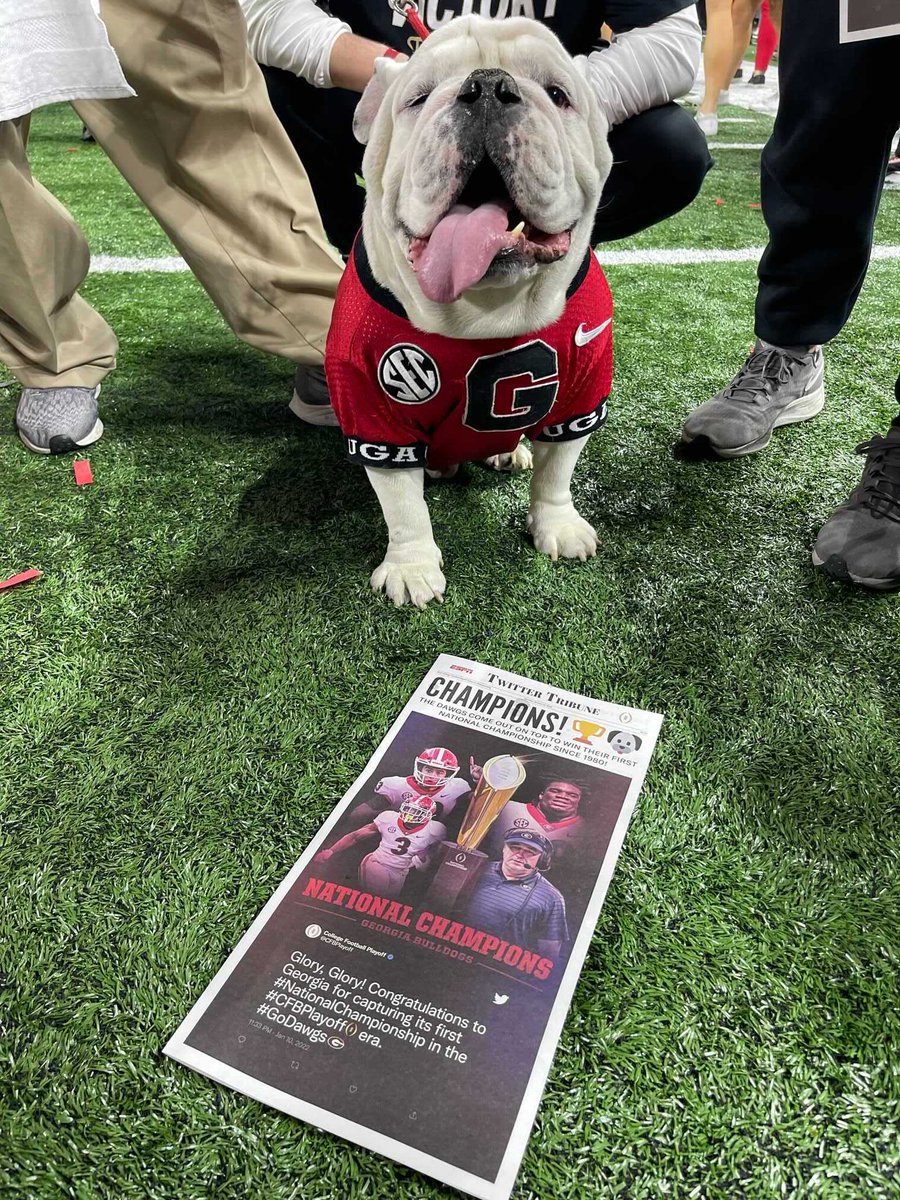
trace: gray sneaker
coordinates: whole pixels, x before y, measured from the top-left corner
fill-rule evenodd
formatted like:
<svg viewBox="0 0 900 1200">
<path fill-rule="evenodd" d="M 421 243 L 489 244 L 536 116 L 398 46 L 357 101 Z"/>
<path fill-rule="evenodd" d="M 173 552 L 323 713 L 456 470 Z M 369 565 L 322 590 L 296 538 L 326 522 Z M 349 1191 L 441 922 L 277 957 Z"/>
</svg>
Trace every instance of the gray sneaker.
<svg viewBox="0 0 900 1200">
<path fill-rule="evenodd" d="M 289 404 L 290 411 L 300 419 L 313 425 L 334 427 L 338 425 L 338 420 L 331 404 L 325 373 L 322 368 L 298 366 L 295 375 L 293 397 Z"/>
<path fill-rule="evenodd" d="M 30 450 L 45 455 L 71 452 L 96 442 L 103 434 L 103 424 L 99 418 L 97 399 L 101 388 L 98 384 L 95 388 L 78 387 L 24 388 L 20 396 L 16 413 L 16 426 L 20 438 Z"/>
<path fill-rule="evenodd" d="M 779 348 L 757 339 L 755 347 L 731 383 L 711 400 L 701 405 L 690 414 L 682 429 L 682 442 L 689 444 L 704 442 L 713 453 L 724 458 L 740 457 L 763 449 L 768 445 L 775 428 L 809 419 L 819 413 L 824 405 L 824 378 L 823 355 L 821 347 L 804 354 Z"/>
<path fill-rule="evenodd" d="M 820 531 L 812 553 L 813 564 L 832 578 L 845 582 L 852 582 L 877 591 L 900 590 L 900 425 L 891 427 L 886 437 L 876 436 L 856 448 L 867 457 L 861 482 L 844 504 L 838 507 Z"/>
</svg>

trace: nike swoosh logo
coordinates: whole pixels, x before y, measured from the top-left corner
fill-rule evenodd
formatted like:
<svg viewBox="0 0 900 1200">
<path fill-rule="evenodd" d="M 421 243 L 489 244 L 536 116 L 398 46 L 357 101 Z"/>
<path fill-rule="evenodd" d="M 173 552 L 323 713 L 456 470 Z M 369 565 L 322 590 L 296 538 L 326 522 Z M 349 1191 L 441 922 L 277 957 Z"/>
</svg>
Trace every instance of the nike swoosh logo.
<svg viewBox="0 0 900 1200">
<path fill-rule="evenodd" d="M 582 322 L 575 331 L 574 338 L 575 344 L 580 347 L 586 345 L 606 329 L 611 323 L 612 318 L 609 318 L 601 324 L 593 329 L 587 330 Z"/>
</svg>

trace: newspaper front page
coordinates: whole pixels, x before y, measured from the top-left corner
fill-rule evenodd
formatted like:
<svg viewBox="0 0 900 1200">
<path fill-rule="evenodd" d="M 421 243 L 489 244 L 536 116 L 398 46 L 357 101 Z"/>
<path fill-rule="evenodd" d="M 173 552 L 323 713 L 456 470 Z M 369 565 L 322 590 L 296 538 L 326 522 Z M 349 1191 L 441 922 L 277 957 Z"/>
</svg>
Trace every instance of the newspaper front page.
<svg viewBox="0 0 900 1200">
<path fill-rule="evenodd" d="M 435 663 L 362 772 L 165 1047 L 165 1054 L 223 1084 L 485 1200 L 506 1200 L 514 1184 L 569 1005 L 661 725 L 660 715 L 593 700 L 469 660 L 442 654 Z"/>
</svg>

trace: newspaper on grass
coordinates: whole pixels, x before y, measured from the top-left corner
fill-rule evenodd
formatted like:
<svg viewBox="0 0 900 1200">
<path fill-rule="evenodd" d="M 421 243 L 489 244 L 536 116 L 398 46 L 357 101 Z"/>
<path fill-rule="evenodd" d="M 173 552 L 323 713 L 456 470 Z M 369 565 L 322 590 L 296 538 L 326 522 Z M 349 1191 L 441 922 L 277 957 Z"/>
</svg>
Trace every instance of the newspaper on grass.
<svg viewBox="0 0 900 1200">
<path fill-rule="evenodd" d="M 577 980 L 659 732 L 661 716 L 590 699 L 468 660 L 442 654 L 434 664 L 362 772 L 165 1047 L 165 1054 L 231 1088 L 485 1200 L 506 1200 L 514 1183 Z"/>
</svg>

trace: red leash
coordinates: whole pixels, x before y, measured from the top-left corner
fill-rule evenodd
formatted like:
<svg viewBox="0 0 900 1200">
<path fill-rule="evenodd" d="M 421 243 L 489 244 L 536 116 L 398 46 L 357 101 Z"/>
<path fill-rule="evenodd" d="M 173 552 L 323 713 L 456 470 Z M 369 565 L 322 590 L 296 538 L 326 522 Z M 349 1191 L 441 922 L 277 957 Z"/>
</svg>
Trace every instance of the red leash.
<svg viewBox="0 0 900 1200">
<path fill-rule="evenodd" d="M 418 14 L 418 7 L 415 0 L 389 0 L 391 7 L 401 15 L 405 17 L 407 21 L 412 27 L 417 35 L 423 40 L 428 37 L 430 32 Z"/>
</svg>

